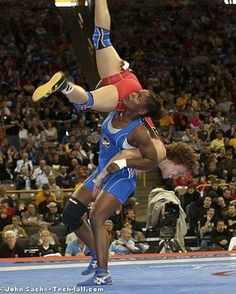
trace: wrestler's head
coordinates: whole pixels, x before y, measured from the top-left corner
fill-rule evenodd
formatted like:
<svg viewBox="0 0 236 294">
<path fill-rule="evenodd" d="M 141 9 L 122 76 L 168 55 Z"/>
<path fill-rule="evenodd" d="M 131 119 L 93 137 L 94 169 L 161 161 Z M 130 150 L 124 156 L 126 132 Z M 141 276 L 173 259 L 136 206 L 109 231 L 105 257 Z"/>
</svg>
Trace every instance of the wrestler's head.
<svg viewBox="0 0 236 294">
<path fill-rule="evenodd" d="M 162 106 L 159 97 L 154 92 L 147 90 L 141 90 L 133 93 L 126 97 L 125 101 L 124 102 L 126 109 L 131 110 L 137 110 L 138 107 L 140 116 L 148 116 L 155 117 L 155 119 L 159 119 L 161 117 L 162 111 Z"/>
<path fill-rule="evenodd" d="M 166 157 L 164 160 L 160 161 L 159 165 L 158 165 L 161 170 L 162 175 L 164 179 L 172 178 L 173 179 L 185 174 L 190 173 L 195 170 L 197 163 L 196 157 L 194 153 L 192 148 L 188 145 L 184 143 L 180 142 L 176 143 L 174 143 L 166 146 Z"/>
</svg>

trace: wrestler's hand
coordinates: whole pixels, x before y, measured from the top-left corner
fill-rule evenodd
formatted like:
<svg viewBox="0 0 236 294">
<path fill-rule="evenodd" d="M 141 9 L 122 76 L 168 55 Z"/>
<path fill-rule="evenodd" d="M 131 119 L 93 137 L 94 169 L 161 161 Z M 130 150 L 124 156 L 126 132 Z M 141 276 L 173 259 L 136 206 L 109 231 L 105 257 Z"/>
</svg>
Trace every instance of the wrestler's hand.
<svg viewBox="0 0 236 294">
<path fill-rule="evenodd" d="M 97 197 L 101 190 L 102 182 L 103 184 L 104 179 L 108 173 L 105 168 L 97 177 L 95 180 L 95 183 L 93 191 L 93 198 L 96 198 Z"/>
<path fill-rule="evenodd" d="M 104 179 L 104 178 L 101 174 L 95 179 L 95 183 L 93 191 L 93 198 L 96 198 L 100 192 L 101 190 L 101 186 Z"/>
<path fill-rule="evenodd" d="M 120 170 L 120 168 L 115 162 L 111 162 L 111 163 L 107 165 L 106 169 L 108 173 L 114 173 L 119 170 Z"/>
</svg>

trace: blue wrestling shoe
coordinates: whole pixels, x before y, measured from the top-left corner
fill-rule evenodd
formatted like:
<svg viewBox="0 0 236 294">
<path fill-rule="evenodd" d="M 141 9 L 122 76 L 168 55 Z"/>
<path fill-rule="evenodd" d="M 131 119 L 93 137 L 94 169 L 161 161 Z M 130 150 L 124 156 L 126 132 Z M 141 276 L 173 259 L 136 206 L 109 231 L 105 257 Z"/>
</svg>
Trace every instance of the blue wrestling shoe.
<svg viewBox="0 0 236 294">
<path fill-rule="evenodd" d="M 92 277 L 88 279 L 83 282 L 77 284 L 77 286 L 98 286 L 111 285 L 112 283 L 112 281 L 111 276 L 109 271 L 99 267 L 97 267 L 97 269 L 93 277 Z"/>
<path fill-rule="evenodd" d="M 87 268 L 86 270 L 85 268 L 84 272 L 83 270 L 81 274 L 84 275 L 88 275 L 94 273 L 97 269 L 98 268 L 97 265 L 97 260 L 92 259 L 90 263 Z"/>
</svg>

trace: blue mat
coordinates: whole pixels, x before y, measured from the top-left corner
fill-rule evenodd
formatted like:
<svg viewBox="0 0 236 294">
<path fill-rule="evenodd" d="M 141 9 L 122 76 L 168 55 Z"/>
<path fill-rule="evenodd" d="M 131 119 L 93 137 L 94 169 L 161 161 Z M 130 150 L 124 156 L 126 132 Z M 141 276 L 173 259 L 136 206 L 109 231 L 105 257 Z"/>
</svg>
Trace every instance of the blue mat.
<svg viewBox="0 0 236 294">
<path fill-rule="evenodd" d="M 94 293 L 139 294 L 143 293 L 147 294 L 152 293 L 169 294 L 182 293 L 195 294 L 215 293 L 213 294 L 235 293 L 236 287 L 236 256 L 227 257 L 217 257 L 177 258 L 157 260 L 151 259 L 144 260 L 114 261 L 109 264 L 113 279 L 113 285 L 99 288 L 80 288 L 76 289 L 77 282 L 85 279 L 86 277 L 80 275 L 81 271 L 85 267 L 85 263 L 73 262 L 25 263 L 21 264 L 0 263 L 0 293 Z"/>
</svg>

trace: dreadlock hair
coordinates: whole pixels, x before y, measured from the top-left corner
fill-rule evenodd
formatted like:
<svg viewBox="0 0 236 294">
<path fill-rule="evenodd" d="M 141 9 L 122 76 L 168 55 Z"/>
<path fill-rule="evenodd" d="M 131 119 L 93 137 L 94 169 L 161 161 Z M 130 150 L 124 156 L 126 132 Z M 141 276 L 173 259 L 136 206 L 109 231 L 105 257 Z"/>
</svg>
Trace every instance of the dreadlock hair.
<svg viewBox="0 0 236 294">
<path fill-rule="evenodd" d="M 186 167 L 189 172 L 193 172 L 196 169 L 197 165 L 197 160 L 196 155 L 195 155 L 193 150 L 188 144 L 180 142 L 176 142 L 178 143 L 173 143 L 169 145 L 166 145 L 166 158 L 170 160 L 177 164 L 179 164 Z"/>
<path fill-rule="evenodd" d="M 161 140 L 160 135 L 158 132 L 157 128 L 159 120 L 163 115 L 164 112 L 161 101 L 161 98 L 153 92 L 148 90 L 147 91 L 149 99 L 147 105 L 147 113 L 145 114 L 144 123 L 150 134 L 152 138 L 157 138 Z"/>
<path fill-rule="evenodd" d="M 147 113 L 144 115 L 146 116 L 150 116 L 154 122 L 160 119 L 163 115 L 163 109 L 160 97 L 157 95 L 152 91 L 149 90 L 147 91 L 150 99 L 148 100 L 147 109 Z"/>
</svg>

